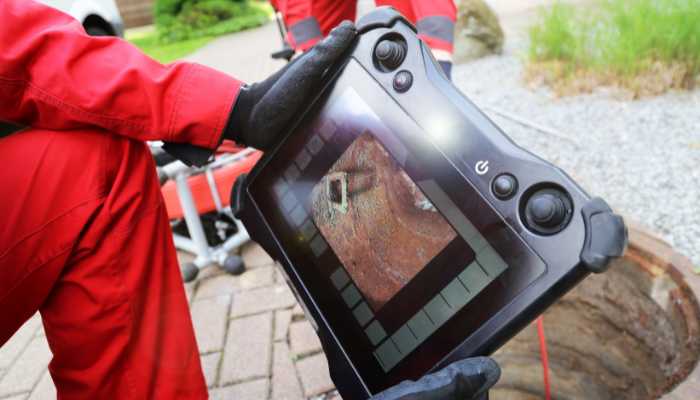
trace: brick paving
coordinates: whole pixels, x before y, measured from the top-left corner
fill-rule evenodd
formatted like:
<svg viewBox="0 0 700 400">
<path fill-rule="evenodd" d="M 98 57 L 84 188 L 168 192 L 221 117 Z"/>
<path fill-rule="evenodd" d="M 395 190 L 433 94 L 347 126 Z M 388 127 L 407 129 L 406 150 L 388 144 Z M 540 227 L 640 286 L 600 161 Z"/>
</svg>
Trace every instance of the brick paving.
<svg viewBox="0 0 700 400">
<path fill-rule="evenodd" d="M 293 322 L 289 327 L 289 335 L 292 354 L 296 357 L 304 357 L 321 351 L 321 344 L 311 324 L 306 321 Z"/>
<path fill-rule="evenodd" d="M 298 376 L 288 344 L 285 342 L 274 343 L 273 352 L 274 355 L 272 369 L 272 385 L 271 400 L 291 400 L 303 398 L 301 385 Z"/>
<path fill-rule="evenodd" d="M 303 386 L 304 394 L 309 397 L 326 393 L 333 390 L 334 386 L 328 374 L 328 364 L 325 355 L 321 353 L 310 357 L 304 358 L 296 362 L 296 367 Z"/>
<path fill-rule="evenodd" d="M 36 387 L 33 390 L 27 400 L 39 400 L 52 399 L 56 398 L 56 390 L 54 385 L 50 374 L 46 371 L 43 375 Z"/>
<path fill-rule="evenodd" d="M 228 320 L 228 312 L 230 305 L 230 296 L 220 296 L 218 297 L 194 301 L 191 306 L 192 317 L 196 335 L 197 342 L 201 353 L 208 353 L 222 350 L 223 348 Z"/>
<path fill-rule="evenodd" d="M 33 390 L 44 373 L 45 369 L 39 366 L 47 366 L 51 356 L 45 337 L 34 337 L 27 345 L 21 354 L 2 377 L 0 381 L 0 396 L 27 393 Z"/>
</svg>

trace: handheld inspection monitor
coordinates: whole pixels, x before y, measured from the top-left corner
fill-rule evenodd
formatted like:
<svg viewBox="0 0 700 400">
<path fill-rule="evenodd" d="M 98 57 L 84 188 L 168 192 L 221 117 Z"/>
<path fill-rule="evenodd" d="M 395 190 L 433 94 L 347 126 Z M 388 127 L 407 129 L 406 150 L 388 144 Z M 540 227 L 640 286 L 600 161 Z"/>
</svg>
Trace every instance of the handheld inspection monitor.
<svg viewBox="0 0 700 400">
<path fill-rule="evenodd" d="M 561 170 L 517 146 L 449 82 L 427 48 L 417 37 L 414 28 L 391 8 L 381 8 L 358 21 L 359 38 L 341 65 L 332 69 L 327 85 L 278 147 L 266 154 L 251 173 L 237 182 L 231 203 L 253 239 L 281 264 L 289 284 L 317 330 L 330 363 L 331 377 L 345 399 L 364 399 L 406 379 L 415 379 L 459 359 L 493 352 L 588 274 L 603 271 L 611 257 L 620 256 L 626 245 L 626 230 L 622 221 L 601 199 L 592 199 Z"/>
</svg>

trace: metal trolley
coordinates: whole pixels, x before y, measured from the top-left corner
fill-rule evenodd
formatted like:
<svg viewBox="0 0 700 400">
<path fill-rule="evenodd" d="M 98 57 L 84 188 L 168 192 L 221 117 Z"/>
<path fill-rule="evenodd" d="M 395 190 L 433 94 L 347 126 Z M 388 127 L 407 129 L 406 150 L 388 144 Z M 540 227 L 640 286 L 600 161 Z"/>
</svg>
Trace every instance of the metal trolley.
<svg viewBox="0 0 700 400">
<path fill-rule="evenodd" d="M 260 152 L 249 147 L 232 153 L 221 154 L 212 162 L 200 168 L 188 166 L 180 161 L 176 160 L 158 167 L 158 174 L 162 184 L 162 190 L 172 227 L 175 247 L 195 256 L 194 261 L 181 264 L 182 280 L 189 282 L 195 280 L 200 269 L 211 264 L 218 265 L 231 274 L 241 274 L 245 268 L 241 257 L 232 252 L 250 240 L 248 233 L 241 222 L 234 217 L 228 204 L 232 184 L 238 176 L 248 172 L 261 156 Z"/>
</svg>

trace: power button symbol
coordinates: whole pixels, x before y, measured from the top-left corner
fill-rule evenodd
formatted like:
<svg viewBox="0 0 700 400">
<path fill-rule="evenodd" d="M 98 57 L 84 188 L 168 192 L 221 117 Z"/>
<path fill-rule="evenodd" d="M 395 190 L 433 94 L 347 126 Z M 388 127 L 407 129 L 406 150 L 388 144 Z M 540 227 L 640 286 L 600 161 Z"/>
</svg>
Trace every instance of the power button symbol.
<svg viewBox="0 0 700 400">
<path fill-rule="evenodd" d="M 475 172 L 479 175 L 483 175 L 487 173 L 489 169 L 489 161 L 487 160 L 481 160 L 477 162 L 476 161 L 475 168 L 474 166 Z"/>
</svg>

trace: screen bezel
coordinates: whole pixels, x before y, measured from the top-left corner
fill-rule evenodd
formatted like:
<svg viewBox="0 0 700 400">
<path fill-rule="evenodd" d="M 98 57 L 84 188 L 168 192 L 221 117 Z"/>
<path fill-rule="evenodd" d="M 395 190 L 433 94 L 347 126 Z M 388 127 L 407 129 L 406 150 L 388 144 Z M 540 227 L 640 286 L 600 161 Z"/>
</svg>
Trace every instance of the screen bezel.
<svg viewBox="0 0 700 400">
<path fill-rule="evenodd" d="M 321 97 L 267 162 L 249 182 L 249 193 L 297 274 L 303 282 L 329 327 L 371 392 L 375 393 L 402 380 L 418 378 L 438 363 L 489 319 L 504 307 L 546 270 L 544 263 L 506 223 L 467 179 L 431 141 L 427 133 L 420 128 L 359 64 L 351 60 L 332 88 Z M 338 101 L 348 88 L 352 89 L 369 107 L 388 130 L 427 168 L 423 174 L 440 188 L 446 199 L 436 199 L 425 193 L 451 225 L 458 223 L 459 216 L 465 217 L 475 225 L 493 248 L 500 254 L 510 267 L 394 368 L 385 373 L 372 355 L 374 347 L 364 335 L 363 331 L 325 276 L 320 275 L 314 261 L 294 247 L 299 245 L 280 227 L 285 215 L 270 193 L 270 177 L 279 176 L 284 172 L 275 168 L 275 160 L 285 159 L 285 151 L 292 152 L 296 144 L 302 146 L 308 136 L 301 133 L 318 115 Z M 334 253 L 330 250 L 324 254 L 324 263 L 341 265 Z M 478 206 L 470 209 L 465 206 L 476 202 Z"/>
</svg>

